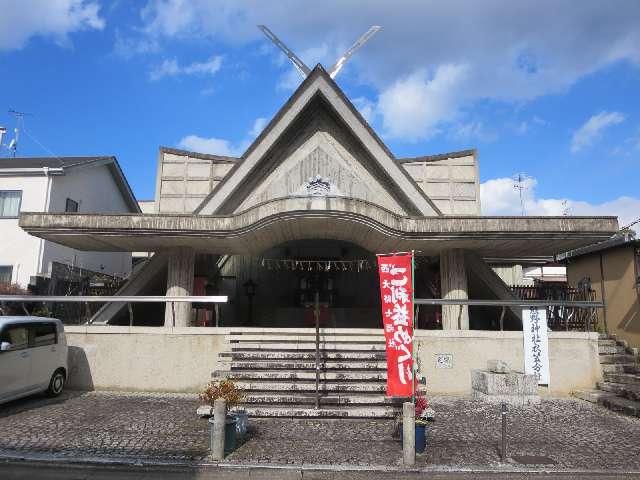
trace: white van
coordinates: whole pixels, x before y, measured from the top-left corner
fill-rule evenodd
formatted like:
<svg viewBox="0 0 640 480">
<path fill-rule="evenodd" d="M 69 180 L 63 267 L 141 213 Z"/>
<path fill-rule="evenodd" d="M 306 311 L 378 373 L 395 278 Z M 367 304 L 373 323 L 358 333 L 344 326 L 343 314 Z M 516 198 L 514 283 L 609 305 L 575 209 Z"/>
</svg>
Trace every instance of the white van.
<svg viewBox="0 0 640 480">
<path fill-rule="evenodd" d="M 0 403 L 9 401 L 36 393 L 45 391 L 52 396 L 56 396 L 61 393 L 66 382 L 68 369 L 67 362 L 67 347 L 63 324 L 60 320 L 49 318 L 25 316 L 21 317 L 0 317 Z"/>
</svg>

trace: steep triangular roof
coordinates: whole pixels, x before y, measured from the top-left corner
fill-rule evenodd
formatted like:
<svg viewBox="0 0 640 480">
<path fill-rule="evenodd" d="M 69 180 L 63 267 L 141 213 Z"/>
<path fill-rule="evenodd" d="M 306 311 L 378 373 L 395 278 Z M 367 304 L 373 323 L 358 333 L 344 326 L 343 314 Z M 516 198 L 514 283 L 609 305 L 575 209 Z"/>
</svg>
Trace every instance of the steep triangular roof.
<svg viewBox="0 0 640 480">
<path fill-rule="evenodd" d="M 296 91 L 224 179 L 204 200 L 194 213 L 205 214 L 231 213 L 251 192 L 253 187 L 264 179 L 267 159 L 274 146 L 286 138 L 292 137 L 290 128 L 296 121 L 304 123 L 301 119 L 320 104 L 323 109 L 330 110 L 335 119 L 358 143 L 366 153 L 372 169 L 377 171 L 384 180 L 384 186 L 390 193 L 404 208 L 408 214 L 420 216 L 441 216 L 441 212 L 410 176 L 322 67 L 318 64 Z"/>
</svg>

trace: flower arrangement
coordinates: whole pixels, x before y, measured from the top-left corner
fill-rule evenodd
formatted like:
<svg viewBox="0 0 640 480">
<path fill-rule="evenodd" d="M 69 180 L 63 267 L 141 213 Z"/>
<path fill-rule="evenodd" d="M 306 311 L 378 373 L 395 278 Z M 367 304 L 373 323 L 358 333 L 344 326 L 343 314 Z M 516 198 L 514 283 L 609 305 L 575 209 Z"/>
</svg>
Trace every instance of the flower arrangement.
<svg viewBox="0 0 640 480">
<path fill-rule="evenodd" d="M 435 411 L 430 407 L 427 399 L 424 392 L 420 391 L 416 392 L 415 405 L 415 417 L 417 425 L 426 425 L 427 421 L 433 421 L 435 418 Z"/>
<path fill-rule="evenodd" d="M 228 413 L 230 409 L 240 404 L 244 401 L 245 397 L 241 390 L 239 390 L 233 381 L 227 379 L 223 379 L 218 382 L 209 382 L 199 396 L 200 400 L 205 402 L 213 408 L 214 400 L 222 398 L 226 400 L 226 412 Z"/>
</svg>

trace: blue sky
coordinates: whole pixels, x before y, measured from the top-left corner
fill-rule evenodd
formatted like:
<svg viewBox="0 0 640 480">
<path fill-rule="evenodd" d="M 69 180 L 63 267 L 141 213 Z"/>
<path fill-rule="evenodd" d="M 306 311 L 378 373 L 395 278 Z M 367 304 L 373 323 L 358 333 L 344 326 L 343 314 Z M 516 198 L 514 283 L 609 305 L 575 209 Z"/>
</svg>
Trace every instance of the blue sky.
<svg viewBox="0 0 640 480">
<path fill-rule="evenodd" d="M 624 225 L 640 215 L 640 2 L 618 0 L 615 9 L 600 1 L 472 2 L 455 1 L 353 2 L 150 0 L 137 2 L 86 0 L 0 0 L 0 125 L 13 129 L 16 120 L 6 112 L 11 108 L 29 113 L 19 147 L 19 155 L 116 155 L 139 199 L 152 199 L 158 146 L 163 145 L 238 156 L 301 81 L 289 62 L 263 37 L 255 24 L 265 23 L 310 65 L 320 62 L 327 67 L 373 23 L 384 27 L 345 67 L 336 80 L 398 157 L 433 154 L 476 147 L 479 152 L 484 214 L 521 214 L 512 178 L 518 172 L 528 173 L 525 205 L 527 214 L 619 214 Z"/>
</svg>

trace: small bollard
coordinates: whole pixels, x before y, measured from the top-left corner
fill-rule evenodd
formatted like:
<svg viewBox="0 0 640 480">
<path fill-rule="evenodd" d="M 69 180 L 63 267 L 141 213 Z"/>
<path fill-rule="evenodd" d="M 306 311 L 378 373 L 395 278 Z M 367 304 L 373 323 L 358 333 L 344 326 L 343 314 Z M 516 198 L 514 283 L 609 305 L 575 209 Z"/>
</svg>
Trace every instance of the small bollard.
<svg viewBox="0 0 640 480">
<path fill-rule="evenodd" d="M 502 437 L 501 458 L 502 462 L 505 462 L 507 458 L 507 413 L 508 411 L 506 403 L 503 402 L 501 405 L 502 429 Z"/>
<path fill-rule="evenodd" d="M 224 460 L 224 454 L 225 433 L 226 415 L 226 401 L 223 399 L 216 399 L 214 402 L 214 418 L 213 425 L 210 424 L 210 445 L 211 455 L 213 460 Z"/>
<path fill-rule="evenodd" d="M 403 462 L 405 466 L 411 466 L 415 464 L 415 405 L 411 402 L 405 402 L 403 405 Z"/>
</svg>

